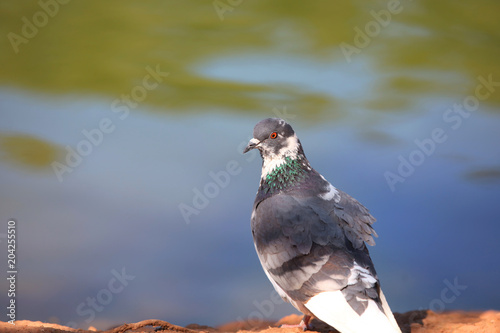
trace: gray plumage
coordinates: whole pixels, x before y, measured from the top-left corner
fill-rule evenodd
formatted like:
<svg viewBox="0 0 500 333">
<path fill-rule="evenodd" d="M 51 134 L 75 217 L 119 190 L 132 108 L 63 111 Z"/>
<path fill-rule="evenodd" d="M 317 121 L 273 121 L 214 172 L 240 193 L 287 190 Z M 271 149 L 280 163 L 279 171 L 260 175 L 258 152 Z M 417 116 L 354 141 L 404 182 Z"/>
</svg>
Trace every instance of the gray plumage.
<svg viewBox="0 0 500 333">
<path fill-rule="evenodd" d="M 253 138 L 245 151 L 256 148 L 260 151 L 263 161 L 263 172 L 252 213 L 251 226 L 256 249 L 264 270 L 279 294 L 307 316 L 315 316 L 306 307 L 307 302 L 314 296 L 327 291 L 340 291 L 349 305 L 358 315 L 362 315 L 368 305 L 368 300 L 374 300 L 382 313 L 387 312 L 382 306 L 378 277 L 365 244 L 374 245 L 373 236 L 377 236 L 371 225 L 375 220 L 364 206 L 347 194 L 335 188 L 311 167 L 303 151 L 302 146 L 291 126 L 281 119 L 270 118 L 256 124 Z"/>
<path fill-rule="evenodd" d="M 324 200 L 317 196 L 306 195 L 305 197 L 294 195 L 295 189 L 291 188 L 254 203 L 254 213 L 251 223 L 252 231 L 257 251 L 263 267 L 291 299 L 305 302 L 320 291 L 333 290 L 343 290 L 350 299 L 355 296 L 362 298 L 370 297 L 377 298 L 374 293 L 360 290 L 358 286 L 348 286 L 347 281 L 354 262 L 366 269 L 376 278 L 376 273 L 363 240 L 374 244 L 372 236 L 373 230 L 370 225 L 375 220 L 360 203 L 340 190 L 340 203 Z M 353 302 L 353 309 L 358 312 L 364 310 L 362 302 Z M 322 179 L 312 171 L 309 177 Z M 311 182 L 309 178 L 304 182 Z"/>
</svg>

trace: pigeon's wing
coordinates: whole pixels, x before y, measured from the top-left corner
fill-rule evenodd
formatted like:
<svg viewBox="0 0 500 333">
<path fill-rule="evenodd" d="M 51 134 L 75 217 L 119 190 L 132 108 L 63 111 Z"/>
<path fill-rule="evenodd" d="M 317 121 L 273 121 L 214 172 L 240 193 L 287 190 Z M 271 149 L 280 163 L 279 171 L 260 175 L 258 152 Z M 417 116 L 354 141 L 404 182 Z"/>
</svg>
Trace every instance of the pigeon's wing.
<svg viewBox="0 0 500 333">
<path fill-rule="evenodd" d="M 333 210 L 329 210 L 332 220 L 341 226 L 347 239 L 350 241 L 354 248 L 362 250 L 365 246 L 365 243 L 374 247 L 375 243 L 372 237 L 378 237 L 371 225 L 376 221 L 375 219 L 364 206 L 348 194 L 337 189 L 340 199 L 329 204 L 333 206 Z M 319 206 L 318 211 L 322 211 L 326 205 L 326 207 L 331 207 L 322 200 L 318 204 Z M 313 207 L 317 207 L 314 203 L 310 203 Z M 318 199 L 314 199 L 313 202 L 317 203 Z"/>
<path fill-rule="evenodd" d="M 361 218 L 369 220 L 366 209 L 351 197 L 341 198 L 339 202 L 323 200 L 319 197 L 300 198 L 292 195 L 280 194 L 268 198 L 256 205 L 252 221 L 252 230 L 257 251 L 263 267 L 273 280 L 293 299 L 305 301 L 319 292 L 341 290 L 348 286 L 350 276 L 358 274 L 353 271 L 357 266 L 371 276 L 372 285 L 377 282 L 376 274 L 363 241 L 369 237 L 368 233 L 370 229 L 359 225 L 367 225 Z M 376 291 L 367 292 L 376 298 Z M 356 204 L 360 205 L 356 212 Z"/>
<path fill-rule="evenodd" d="M 383 315 L 385 306 L 381 303 L 378 279 L 364 242 L 373 243 L 372 237 L 374 233 L 370 226 L 375 220 L 360 203 L 343 192 L 338 191 L 341 198 L 326 200 L 319 196 L 298 197 L 293 195 L 280 194 L 269 197 L 255 205 L 252 220 L 252 230 L 257 251 L 263 267 L 271 281 L 280 294 L 285 294 L 299 310 L 318 295 L 327 292 L 337 292 L 355 315 L 362 315 L 369 306 L 375 306 Z"/>
</svg>

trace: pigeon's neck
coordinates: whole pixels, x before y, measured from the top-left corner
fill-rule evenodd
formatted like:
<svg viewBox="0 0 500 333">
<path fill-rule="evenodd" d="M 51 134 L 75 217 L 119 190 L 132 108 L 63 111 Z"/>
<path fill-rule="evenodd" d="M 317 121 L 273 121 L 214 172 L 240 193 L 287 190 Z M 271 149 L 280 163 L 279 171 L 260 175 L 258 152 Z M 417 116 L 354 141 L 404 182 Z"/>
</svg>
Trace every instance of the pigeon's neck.
<svg viewBox="0 0 500 333">
<path fill-rule="evenodd" d="M 305 179 L 308 172 L 310 172 L 312 169 L 304 155 L 300 154 L 296 155 L 270 159 L 264 159 L 263 163 L 261 180 L 260 185 L 260 189 L 267 193 L 273 193 L 277 191 L 282 190 Z"/>
</svg>

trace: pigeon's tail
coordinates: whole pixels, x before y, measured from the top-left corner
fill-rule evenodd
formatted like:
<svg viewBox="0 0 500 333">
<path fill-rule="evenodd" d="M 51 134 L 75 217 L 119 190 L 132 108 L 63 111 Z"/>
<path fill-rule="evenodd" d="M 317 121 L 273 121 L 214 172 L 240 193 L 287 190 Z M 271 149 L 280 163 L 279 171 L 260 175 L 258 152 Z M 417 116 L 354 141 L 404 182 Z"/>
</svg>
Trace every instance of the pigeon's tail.
<svg viewBox="0 0 500 333">
<path fill-rule="evenodd" d="M 358 315 L 347 302 L 341 291 L 329 292 L 324 292 L 315 296 L 308 301 L 305 306 L 315 317 L 326 323 L 343 333 L 361 333 L 372 332 L 395 333 L 401 333 L 400 329 L 381 290 L 380 291 L 380 298 L 382 302 L 382 307 L 384 311 L 381 311 L 379 307 L 373 300 L 368 300 L 369 304 L 362 314 Z"/>
</svg>

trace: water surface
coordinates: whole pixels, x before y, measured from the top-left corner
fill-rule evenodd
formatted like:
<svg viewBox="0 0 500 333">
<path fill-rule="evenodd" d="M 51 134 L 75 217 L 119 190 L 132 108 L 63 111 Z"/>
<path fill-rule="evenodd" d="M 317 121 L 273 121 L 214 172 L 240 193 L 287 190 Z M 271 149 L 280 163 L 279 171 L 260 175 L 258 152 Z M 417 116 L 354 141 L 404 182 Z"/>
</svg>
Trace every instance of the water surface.
<svg viewBox="0 0 500 333">
<path fill-rule="evenodd" d="M 38 2 L 3 1 L 0 6 L 0 62 L 0 220 L 17 219 L 19 235 L 18 319 L 53 321 L 84 328 L 91 325 L 104 329 L 113 324 L 158 317 L 183 326 L 192 322 L 215 325 L 238 319 L 275 318 L 291 313 L 293 307 L 273 301 L 272 288 L 260 268 L 250 234 L 249 219 L 260 172 L 260 157 L 241 154 L 242 145 L 250 138 L 254 124 L 264 117 L 280 116 L 292 123 L 313 166 L 336 186 L 357 198 L 377 217 L 377 246 L 370 251 L 393 311 L 429 308 L 434 310 L 498 308 L 500 270 L 497 264 L 499 221 L 496 208 L 500 195 L 499 111 L 500 93 L 498 2 L 490 0 L 462 3 L 451 1 L 403 1 L 389 17 L 389 1 L 360 2 L 318 1 L 311 3 L 280 1 L 233 2 L 231 9 L 219 15 L 211 2 L 161 1 L 70 1 L 45 15 Z M 465 286 L 450 302 L 441 298 L 449 283 Z M 213 179 L 228 167 L 234 171 L 226 184 Z M 123 288 L 110 288 L 110 281 L 125 271 Z M 195 208 L 197 196 L 208 188 L 215 191 Z M 40 25 L 26 37 L 26 21 L 35 24 L 34 15 Z M 187 216 L 179 210 L 184 204 L 197 212 Z M 6 248 L 5 230 L 0 231 L 0 247 Z M 346 45 L 359 50 L 346 57 Z M 27 41 L 12 43 L 13 33 Z M 98 301 L 94 309 L 88 298 Z"/>
</svg>

